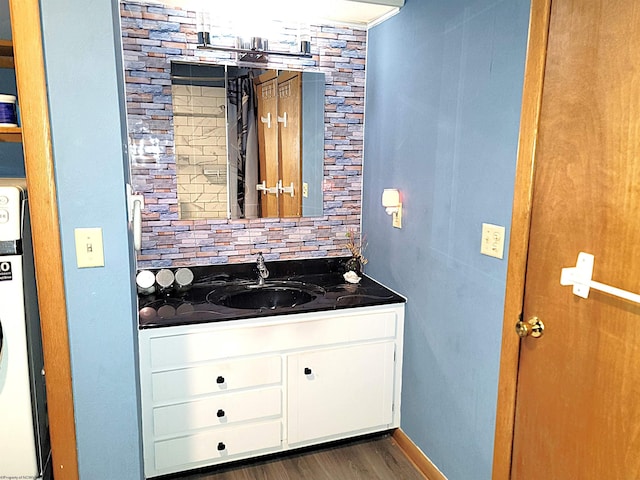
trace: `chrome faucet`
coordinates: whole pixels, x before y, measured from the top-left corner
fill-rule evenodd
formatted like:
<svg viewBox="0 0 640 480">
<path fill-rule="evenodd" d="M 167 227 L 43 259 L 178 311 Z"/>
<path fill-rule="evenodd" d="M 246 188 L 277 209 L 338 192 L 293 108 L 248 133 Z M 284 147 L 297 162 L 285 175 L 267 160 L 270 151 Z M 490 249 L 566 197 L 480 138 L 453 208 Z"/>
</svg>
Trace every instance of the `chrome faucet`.
<svg viewBox="0 0 640 480">
<path fill-rule="evenodd" d="M 269 272 L 266 267 L 264 258 L 261 251 L 258 254 L 257 261 L 258 281 L 258 285 L 264 285 L 264 280 L 269 277 Z"/>
</svg>

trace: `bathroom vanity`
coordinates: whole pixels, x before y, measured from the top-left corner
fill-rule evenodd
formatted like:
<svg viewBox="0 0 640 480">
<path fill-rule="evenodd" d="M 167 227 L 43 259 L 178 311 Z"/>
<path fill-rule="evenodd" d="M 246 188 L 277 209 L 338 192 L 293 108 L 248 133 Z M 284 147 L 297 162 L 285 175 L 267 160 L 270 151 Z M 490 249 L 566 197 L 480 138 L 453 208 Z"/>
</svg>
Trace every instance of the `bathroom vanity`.
<svg viewBox="0 0 640 480">
<path fill-rule="evenodd" d="M 262 288 L 275 288 L 294 285 L 296 289 L 307 288 L 313 298 L 300 305 L 267 308 L 224 306 L 226 291 L 250 288 L 254 292 L 253 268 L 241 273 L 235 272 L 221 280 L 210 268 L 196 269 L 194 287 L 181 294 L 146 296 L 140 297 L 140 327 L 139 336 L 145 476 L 151 477 L 258 456 L 399 427 L 404 309 L 404 299 L 365 275 L 359 284 L 347 284 L 342 277 L 339 260 L 284 262 L 272 268 L 272 275 Z M 295 264 L 305 264 L 302 274 Z"/>
</svg>

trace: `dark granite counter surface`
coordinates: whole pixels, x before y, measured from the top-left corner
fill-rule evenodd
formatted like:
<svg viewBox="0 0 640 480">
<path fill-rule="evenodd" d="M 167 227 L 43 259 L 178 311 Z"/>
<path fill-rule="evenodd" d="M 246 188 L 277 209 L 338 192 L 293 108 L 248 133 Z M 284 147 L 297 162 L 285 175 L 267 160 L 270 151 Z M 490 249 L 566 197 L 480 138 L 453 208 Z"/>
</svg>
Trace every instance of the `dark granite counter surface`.
<svg viewBox="0 0 640 480">
<path fill-rule="evenodd" d="M 346 282 L 343 276 L 345 263 L 348 258 L 337 258 L 266 262 L 270 274 L 263 286 L 258 285 L 258 276 L 255 264 L 233 264 L 190 267 L 194 277 L 192 285 L 183 291 L 172 288 L 147 295 L 139 294 L 139 328 L 148 328 L 225 321 L 238 319 L 323 311 L 399 303 L 404 303 L 406 299 L 366 275 L 356 284 Z M 234 306 L 225 306 L 230 295 L 249 291 L 253 293 L 264 288 L 275 290 L 286 290 L 291 288 L 305 296 L 306 302 L 287 306 L 272 305 L 259 308 L 248 303 L 242 305 L 243 297 L 237 297 Z M 160 269 L 150 270 L 155 274 Z M 177 267 L 168 270 L 176 271 Z"/>
</svg>

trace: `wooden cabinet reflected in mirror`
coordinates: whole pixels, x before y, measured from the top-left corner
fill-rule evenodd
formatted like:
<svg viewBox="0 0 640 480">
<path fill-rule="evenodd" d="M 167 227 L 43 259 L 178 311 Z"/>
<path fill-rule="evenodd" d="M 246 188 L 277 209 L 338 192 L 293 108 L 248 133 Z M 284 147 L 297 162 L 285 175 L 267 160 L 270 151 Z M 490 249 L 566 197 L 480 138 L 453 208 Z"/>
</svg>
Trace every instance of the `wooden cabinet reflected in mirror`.
<svg viewBox="0 0 640 480">
<path fill-rule="evenodd" d="M 315 72 L 283 71 L 230 66 L 174 63 L 172 67 L 172 102 L 174 110 L 174 133 L 180 219 L 322 216 L 322 185 L 324 150 L 324 74 Z"/>
</svg>

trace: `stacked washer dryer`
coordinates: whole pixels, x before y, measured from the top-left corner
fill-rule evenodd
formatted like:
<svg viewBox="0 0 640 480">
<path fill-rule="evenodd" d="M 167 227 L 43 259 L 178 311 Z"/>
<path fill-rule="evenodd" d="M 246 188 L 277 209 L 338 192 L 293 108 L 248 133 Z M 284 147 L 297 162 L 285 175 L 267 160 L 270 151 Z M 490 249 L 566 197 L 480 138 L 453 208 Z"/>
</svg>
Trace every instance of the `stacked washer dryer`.
<svg viewBox="0 0 640 480">
<path fill-rule="evenodd" d="M 42 346 L 34 268 L 26 184 L 24 179 L 0 179 L 0 478 L 41 479 L 49 477 L 50 454 Z"/>
</svg>

